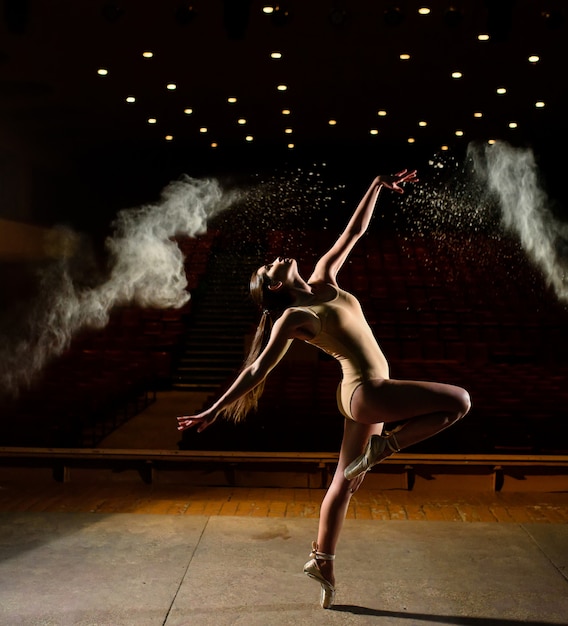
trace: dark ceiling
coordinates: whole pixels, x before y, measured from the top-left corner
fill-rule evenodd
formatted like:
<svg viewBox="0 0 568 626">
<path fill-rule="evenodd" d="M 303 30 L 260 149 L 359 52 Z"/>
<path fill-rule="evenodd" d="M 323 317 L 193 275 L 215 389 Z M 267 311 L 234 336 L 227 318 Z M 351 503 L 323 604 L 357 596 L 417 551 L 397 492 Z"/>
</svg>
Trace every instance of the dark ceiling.
<svg viewBox="0 0 568 626">
<path fill-rule="evenodd" d="M 14 139 L 62 155 L 92 154 L 113 163 L 148 150 L 173 164 L 183 156 L 199 164 L 225 158 L 237 166 L 253 155 L 264 160 L 316 154 L 338 155 L 350 162 L 392 153 L 423 155 L 441 149 L 459 150 L 473 140 L 503 139 L 544 150 L 566 137 L 568 101 L 565 73 L 568 44 L 565 1 L 557 0 L 407 0 L 293 0 L 277 3 L 243 0 L 160 0 L 4 0 L 4 17 L 0 31 L 0 128 Z M 266 5 L 277 9 L 271 15 L 262 11 Z M 431 8 L 429 15 L 418 14 L 421 7 Z M 489 34 L 489 41 L 479 41 L 478 34 Z M 275 50 L 283 56 L 279 59 L 270 58 Z M 451 78 L 457 70 L 463 77 Z"/>
</svg>

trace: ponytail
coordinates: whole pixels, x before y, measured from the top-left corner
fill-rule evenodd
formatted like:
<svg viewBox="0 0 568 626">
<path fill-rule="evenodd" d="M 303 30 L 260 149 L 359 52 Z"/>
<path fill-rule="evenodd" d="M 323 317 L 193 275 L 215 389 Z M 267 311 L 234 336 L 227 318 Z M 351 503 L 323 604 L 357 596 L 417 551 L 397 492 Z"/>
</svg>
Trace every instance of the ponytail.
<svg viewBox="0 0 568 626">
<path fill-rule="evenodd" d="M 264 390 L 265 381 L 263 380 L 251 390 L 221 410 L 218 415 L 236 423 L 243 421 L 249 412 L 257 409 L 259 400 Z M 270 314 L 267 310 L 263 312 L 248 354 L 241 368 L 240 373 L 255 361 L 262 351 L 268 342 L 273 324 Z"/>
<path fill-rule="evenodd" d="M 281 313 L 290 303 L 289 294 L 276 293 L 268 289 L 270 278 L 265 274 L 260 274 L 256 271 L 251 275 L 250 286 L 251 299 L 262 309 L 262 315 L 248 354 L 239 372 L 240 373 L 254 362 L 267 344 L 270 337 L 273 325 L 273 314 L 275 319 L 279 317 Z M 257 409 L 259 400 L 263 392 L 265 384 L 264 379 L 251 390 L 219 411 L 218 415 L 236 423 L 243 421 L 249 412 Z"/>
</svg>

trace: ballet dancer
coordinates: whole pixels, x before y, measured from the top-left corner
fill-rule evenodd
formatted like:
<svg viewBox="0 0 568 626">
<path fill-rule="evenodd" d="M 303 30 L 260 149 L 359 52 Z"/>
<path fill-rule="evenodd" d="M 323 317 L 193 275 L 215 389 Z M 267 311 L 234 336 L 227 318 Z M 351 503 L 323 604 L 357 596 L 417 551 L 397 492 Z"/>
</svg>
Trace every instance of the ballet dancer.
<svg viewBox="0 0 568 626">
<path fill-rule="evenodd" d="M 470 409 L 470 397 L 466 390 L 450 384 L 390 379 L 387 360 L 365 318 L 359 302 L 353 295 L 341 289 L 337 282 L 337 275 L 355 244 L 367 230 L 381 191 L 385 188 L 403 194 L 403 184 L 417 182 L 416 171 L 404 170 L 395 175 L 382 175 L 375 178 L 357 206 L 346 227 L 332 247 L 319 259 L 307 282 L 300 274 L 294 258 L 279 257 L 256 270 L 252 275 L 250 283 L 251 296 L 263 312 L 248 356 L 235 380 L 211 406 L 198 414 L 178 417 L 178 430 L 195 427 L 200 433 L 220 416 L 239 422 L 256 407 L 267 376 L 282 358 L 295 339 L 313 344 L 338 360 L 342 370 L 342 378 L 337 391 L 338 408 L 344 417 L 344 431 L 336 472 L 321 504 L 317 540 L 313 542 L 309 560 L 304 567 L 304 572 L 321 585 L 320 605 L 327 609 L 333 605 L 335 594 L 334 562 L 336 547 L 351 497 L 360 486 L 367 471 L 392 454 L 432 436 L 460 420 Z M 397 426 L 388 431 L 389 423 Z"/>
</svg>

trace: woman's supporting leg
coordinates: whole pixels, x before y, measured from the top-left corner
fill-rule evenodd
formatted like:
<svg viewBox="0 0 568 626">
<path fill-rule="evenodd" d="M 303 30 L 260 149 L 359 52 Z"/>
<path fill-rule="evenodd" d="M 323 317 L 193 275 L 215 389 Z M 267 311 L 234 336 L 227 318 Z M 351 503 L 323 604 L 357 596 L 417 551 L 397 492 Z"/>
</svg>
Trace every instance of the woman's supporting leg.
<svg viewBox="0 0 568 626">
<path fill-rule="evenodd" d="M 351 498 L 362 482 L 363 476 L 351 481 L 345 480 L 344 471 L 348 463 L 362 452 L 370 436 L 382 433 L 382 424 L 360 424 L 346 418 L 344 428 L 344 433 L 337 467 L 331 484 L 321 504 L 317 542 L 319 551 L 328 554 L 335 554 L 337 544 Z M 333 567 L 333 561 L 320 560 L 318 564 L 322 573 L 326 579 L 334 585 L 335 583 Z"/>
</svg>

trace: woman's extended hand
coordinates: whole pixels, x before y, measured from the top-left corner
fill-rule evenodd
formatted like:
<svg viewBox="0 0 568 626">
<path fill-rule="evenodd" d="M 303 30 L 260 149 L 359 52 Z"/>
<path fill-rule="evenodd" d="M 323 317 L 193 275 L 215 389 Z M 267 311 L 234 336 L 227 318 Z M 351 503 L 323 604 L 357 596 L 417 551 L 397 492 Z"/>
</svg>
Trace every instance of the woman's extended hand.
<svg viewBox="0 0 568 626">
<path fill-rule="evenodd" d="M 182 416 L 177 418 L 178 424 L 177 429 L 180 431 L 197 426 L 197 432 L 201 432 L 213 423 L 218 416 L 207 409 L 205 412 L 190 416 Z"/>
<path fill-rule="evenodd" d="M 403 193 L 404 191 L 400 184 L 408 182 L 413 183 L 418 181 L 417 174 L 417 170 L 410 170 L 405 169 L 394 175 L 380 175 L 375 180 L 376 183 L 398 193 Z"/>
</svg>

